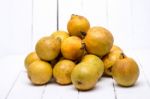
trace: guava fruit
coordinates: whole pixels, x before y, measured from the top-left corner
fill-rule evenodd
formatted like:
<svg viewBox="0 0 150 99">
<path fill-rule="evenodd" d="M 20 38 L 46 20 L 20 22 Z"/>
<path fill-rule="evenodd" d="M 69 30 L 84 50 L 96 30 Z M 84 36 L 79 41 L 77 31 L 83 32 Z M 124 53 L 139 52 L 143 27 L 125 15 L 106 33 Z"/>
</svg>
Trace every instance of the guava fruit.
<svg viewBox="0 0 150 99">
<path fill-rule="evenodd" d="M 80 64 L 79 62 L 73 70 L 71 75 L 71 79 L 74 86 L 79 90 L 88 90 L 94 88 L 94 85 L 95 87 L 97 81 L 99 80 L 97 79 L 100 79 L 104 71 L 104 65 L 102 61 L 99 57 L 96 56 L 91 54 L 88 54 L 86 55 L 82 58 Z"/>
<path fill-rule="evenodd" d="M 61 44 L 60 38 L 54 38 L 47 36 L 42 38 L 37 42 L 35 49 L 38 56 L 39 57 L 41 57 L 39 58 L 46 61 L 50 61 L 54 59 L 58 56 L 60 52 Z"/>
<path fill-rule="evenodd" d="M 125 86 L 127 87 L 131 86 L 135 84 L 139 76 L 139 71 L 140 73 L 138 65 L 134 59 L 127 57 L 125 57 L 125 58 L 117 60 L 115 64 L 113 65 L 112 70 L 112 75 L 114 79 L 117 83 L 117 84 L 121 86 Z"/>
<path fill-rule="evenodd" d="M 87 33 L 85 37 L 84 41 L 86 45 L 86 49 L 88 53 L 97 55 L 97 56 L 101 57 L 105 55 L 109 52 L 113 45 L 114 40 L 112 35 L 111 32 L 104 28 L 102 27 L 96 26 L 91 28 L 90 28 Z"/>
<path fill-rule="evenodd" d="M 28 76 L 33 84 L 38 85 L 42 85 L 47 83 L 51 80 L 52 76 L 52 69 L 51 65 L 47 62 L 39 60 L 35 61 L 29 65 L 27 72 L 28 72 Z"/>
<path fill-rule="evenodd" d="M 101 77 L 104 71 L 104 63 L 103 62 L 98 56 L 90 54 L 85 55 L 82 59 L 81 62 L 85 62 L 91 64 L 93 64 L 93 68 L 97 68 L 99 71 L 99 79 Z"/>
<path fill-rule="evenodd" d="M 81 57 L 84 53 L 84 44 L 83 44 L 81 39 L 79 37 L 75 36 L 71 36 L 67 38 L 61 43 L 61 52 L 64 57 L 64 58 L 68 59 L 75 60 Z"/>
<path fill-rule="evenodd" d="M 75 68 L 74 68 L 72 72 L 71 77 L 72 82 L 76 89 L 77 88 L 79 90 L 89 90 L 95 87 L 97 80 L 98 82 L 99 77 L 100 73 L 99 75 L 99 71 L 98 67 L 94 66 L 96 67 L 92 66 L 94 65 L 87 62 L 82 62 L 78 64 L 77 64 Z"/>
<path fill-rule="evenodd" d="M 40 59 L 37 55 L 36 52 L 32 52 L 30 53 L 26 56 L 26 57 L 24 61 L 25 68 L 27 69 L 29 65 L 33 62 L 37 60 L 41 60 Z"/>
<path fill-rule="evenodd" d="M 82 37 L 86 35 L 86 33 L 90 27 L 90 24 L 88 20 L 86 19 L 88 18 L 82 17 L 84 16 L 76 15 L 72 14 L 70 19 L 67 25 L 67 27 L 68 31 L 71 36 L 75 36 Z"/>
<path fill-rule="evenodd" d="M 54 38 L 60 38 L 61 42 L 62 41 L 67 38 L 69 37 L 69 33 L 68 33 L 64 31 L 58 30 L 60 31 L 57 31 L 53 32 L 50 36 Z"/>
<path fill-rule="evenodd" d="M 57 62 L 53 69 L 53 75 L 57 83 L 60 84 L 64 85 L 72 83 L 71 82 L 71 73 L 74 67 L 75 67 L 75 63 L 73 61 L 69 60 L 59 60 L 61 61 Z"/>
<path fill-rule="evenodd" d="M 122 50 L 122 49 L 115 45 L 113 45 L 113 46 L 108 54 L 105 55 L 102 59 L 103 63 L 104 61 L 104 66 L 105 70 L 104 71 L 104 75 L 108 76 L 112 76 L 112 70 L 111 72 L 112 67 L 118 59 L 122 59 L 122 58 L 126 57 Z"/>
</svg>

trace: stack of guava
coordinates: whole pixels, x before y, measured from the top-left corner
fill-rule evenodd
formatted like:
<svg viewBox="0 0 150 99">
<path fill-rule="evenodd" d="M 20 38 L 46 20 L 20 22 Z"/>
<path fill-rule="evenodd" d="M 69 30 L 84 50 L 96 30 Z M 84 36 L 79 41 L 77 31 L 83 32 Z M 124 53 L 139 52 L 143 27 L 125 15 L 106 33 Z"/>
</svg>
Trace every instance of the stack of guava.
<svg viewBox="0 0 150 99">
<path fill-rule="evenodd" d="M 100 81 L 102 76 L 107 76 L 111 77 L 116 81 L 118 85 L 127 87 L 131 86 L 135 84 L 138 78 L 139 74 L 139 70 L 138 65 L 135 60 L 125 55 L 125 54 L 121 48 L 113 44 L 114 40 L 113 36 L 111 32 L 105 28 L 100 26 L 90 26 L 88 19 L 83 16 L 77 15 L 72 15 L 68 22 L 67 27 L 68 32 L 59 30 L 52 33 L 48 36 L 43 37 L 37 41 L 35 46 L 35 50 L 27 55 L 25 59 L 25 67 L 27 71 L 28 77 L 33 85 L 43 85 L 49 83 L 53 80 L 60 85 L 64 85 L 73 84 L 77 90 L 88 90 L 94 88 L 97 82 Z"/>
</svg>

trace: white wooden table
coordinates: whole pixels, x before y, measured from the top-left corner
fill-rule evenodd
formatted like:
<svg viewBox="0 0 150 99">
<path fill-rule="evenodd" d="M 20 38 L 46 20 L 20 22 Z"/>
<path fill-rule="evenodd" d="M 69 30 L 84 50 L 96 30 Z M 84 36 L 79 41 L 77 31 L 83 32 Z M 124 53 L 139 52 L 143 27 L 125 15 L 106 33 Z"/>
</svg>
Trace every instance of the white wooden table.
<svg viewBox="0 0 150 99">
<path fill-rule="evenodd" d="M 64 99 L 150 99 L 150 68 L 149 64 L 150 48 L 150 12 L 150 0 L 0 0 L 0 99 Z M 45 35 L 49 35 L 56 30 L 58 25 L 60 30 L 67 30 L 66 26 L 71 14 L 77 14 L 82 15 L 88 18 L 92 26 L 103 26 L 109 29 L 112 33 L 115 39 L 114 43 L 120 46 L 124 51 L 127 55 L 132 57 L 138 62 L 140 69 L 140 76 L 135 86 L 128 88 L 118 87 L 112 78 L 104 77 L 98 82 L 95 89 L 86 92 L 78 91 L 71 85 L 65 86 L 61 86 L 57 84 L 52 82 L 46 85 L 42 86 L 35 86 L 31 85 L 26 73 L 24 66 L 24 59 L 26 55 L 30 52 L 34 50 L 34 46 L 38 39 Z M 57 15 L 57 9 L 59 10 Z M 59 4 L 59 7 L 56 5 Z"/>
<path fill-rule="evenodd" d="M 140 75 L 138 80 L 135 86 L 127 88 L 118 86 L 114 81 L 113 79 L 108 77 L 104 77 L 99 81 L 94 89 L 89 91 L 79 91 L 75 89 L 73 85 L 70 85 L 62 86 L 52 82 L 46 85 L 40 86 L 36 86 L 32 85 L 27 76 L 27 74 L 24 67 L 24 61 L 25 55 L 13 55 L 2 57 L 0 60 L 0 64 L 3 68 L 0 69 L 0 99 L 52 99 L 102 99 L 149 99 L 150 97 L 150 76 L 149 68 L 150 70 L 149 63 L 149 59 L 150 51 L 148 50 L 138 50 L 134 51 L 127 51 L 126 54 L 131 56 L 132 57 L 138 62 L 140 69 Z"/>
</svg>

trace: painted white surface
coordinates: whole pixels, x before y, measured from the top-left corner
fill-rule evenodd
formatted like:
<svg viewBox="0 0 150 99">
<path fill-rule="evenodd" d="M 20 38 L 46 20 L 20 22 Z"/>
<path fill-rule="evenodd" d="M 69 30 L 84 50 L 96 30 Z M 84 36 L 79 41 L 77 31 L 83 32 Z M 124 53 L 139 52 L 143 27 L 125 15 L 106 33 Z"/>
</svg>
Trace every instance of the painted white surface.
<svg viewBox="0 0 150 99">
<path fill-rule="evenodd" d="M 32 46 L 33 44 L 32 48 L 34 51 L 34 47 L 36 43 L 41 37 L 45 36 L 49 36 L 52 32 L 56 31 L 56 25 L 57 27 L 56 22 L 57 22 L 56 19 L 57 19 L 56 14 L 56 10 L 57 6 L 56 8 L 57 5 L 56 0 L 34 0 L 33 3 L 33 35 L 32 33 L 33 38 L 32 41 L 33 39 Z"/>
<path fill-rule="evenodd" d="M 139 50 L 141 51 L 137 51 L 137 55 L 139 60 L 139 64 L 141 65 L 141 69 L 144 73 L 145 77 L 147 78 L 147 82 L 149 85 L 150 87 L 150 75 L 149 77 L 150 73 L 150 69 L 149 62 L 150 50 Z"/>
<path fill-rule="evenodd" d="M 115 81 L 108 77 L 102 77 L 102 79 L 97 82 L 96 86 L 93 90 L 85 91 L 79 91 L 75 89 L 73 85 L 63 86 L 60 85 L 51 81 L 49 84 L 41 86 L 36 86 L 32 85 L 29 79 L 28 79 L 26 71 L 25 71 L 23 63 L 25 55 L 21 56 L 7 56 L 3 58 L 0 58 L 0 64 L 5 67 L 2 67 L 4 68 L 0 70 L 0 76 L 1 80 L 0 85 L 0 99 L 14 99 L 18 98 L 27 99 L 34 99 L 32 98 L 41 99 L 48 99 L 52 97 L 55 99 L 67 99 L 65 98 L 74 99 L 90 99 L 92 98 L 97 99 L 101 98 L 108 99 L 127 99 L 134 98 L 132 99 L 150 98 L 150 88 L 149 67 L 147 59 L 148 59 L 147 55 L 145 55 L 137 54 L 137 52 L 142 54 L 143 50 L 135 52 L 130 50 L 126 52 L 127 55 L 134 58 L 137 62 L 139 64 L 140 70 L 140 75 L 138 80 L 134 87 L 121 87 L 117 85 Z"/>
<path fill-rule="evenodd" d="M 15 83 L 15 84 L 12 89 L 11 91 L 6 98 L 9 99 L 34 99 L 32 98 L 38 99 L 42 99 L 42 96 L 45 86 L 33 86 L 30 82 L 25 71 L 22 71 L 18 77 L 18 78 Z"/>
<path fill-rule="evenodd" d="M 77 14 L 82 15 L 88 18 L 92 26 L 99 25 L 107 28 L 111 31 L 114 36 L 115 40 L 115 44 L 120 45 L 124 50 L 131 49 L 146 49 L 150 48 L 149 38 L 150 34 L 150 15 L 149 10 L 150 12 L 150 5 L 149 7 L 150 1 L 148 0 L 68 0 L 70 1 L 63 0 L 59 0 L 59 29 L 67 31 L 67 23 L 70 18 L 71 14 Z M 56 30 L 57 22 L 56 7 L 57 0 L 0 0 L 0 35 L 1 33 L 0 40 L 0 46 L 1 44 L 0 52 L 0 56 L 12 54 L 28 53 L 28 52 L 33 50 L 37 40 L 44 36 L 49 35 Z"/>
<path fill-rule="evenodd" d="M 133 38 L 132 42 L 133 41 L 135 45 L 133 45 L 137 48 L 145 49 L 149 49 L 150 47 L 150 42 L 149 44 L 150 40 L 149 38 L 150 36 L 150 15 L 149 10 L 150 12 L 150 5 L 149 7 L 150 1 L 148 0 L 131 0 L 132 2 L 132 10 L 133 16 L 132 14 L 133 26 Z"/>
<path fill-rule="evenodd" d="M 150 0 L 68 0 L 70 1 L 63 0 L 59 0 L 59 30 L 67 30 L 66 26 L 71 14 L 79 14 L 84 16 L 88 18 L 92 26 L 97 25 L 103 26 L 109 29 L 113 33 L 115 40 L 115 44 L 118 44 L 124 51 L 127 55 L 133 57 L 138 63 L 140 67 L 141 73 L 138 81 L 135 87 L 127 88 L 118 87 L 115 83 L 113 87 L 114 81 L 110 78 L 104 78 L 97 83 L 97 88 L 94 90 L 86 92 L 81 92 L 74 89 L 72 85 L 66 86 L 61 86 L 51 82 L 51 83 L 45 86 L 40 86 L 38 87 L 30 85 L 30 82 L 27 77 L 26 73 L 24 69 L 23 62 L 26 55 L 28 53 L 34 49 L 35 44 L 38 39 L 44 36 L 49 35 L 54 31 L 56 31 L 57 22 L 56 7 L 56 0 L 0 0 L 0 64 L 0 80 L 0 99 L 7 99 L 5 98 L 14 99 L 18 98 L 29 99 L 34 99 L 32 98 L 41 99 L 48 99 L 52 97 L 55 99 L 67 99 L 65 98 L 74 99 L 97 99 L 101 98 L 108 99 L 127 99 L 134 98 L 138 99 L 145 98 L 149 98 L 150 96 L 148 92 L 150 92 L 150 69 L 149 65 L 150 47 L 149 39 L 150 35 L 150 5 Z M 10 56 L 13 54 L 26 54 L 21 56 Z"/>
<path fill-rule="evenodd" d="M 102 79 L 98 81 L 96 85 L 95 89 L 94 89 L 90 91 L 86 91 L 84 92 L 80 91 L 79 94 L 79 99 L 97 99 L 101 98 L 106 99 L 115 99 L 115 94 L 113 85 L 113 81 L 112 78 L 102 77 L 104 78 L 100 78 Z"/>
<path fill-rule="evenodd" d="M 31 46 L 31 25 L 32 21 L 31 16 L 32 12 L 31 7 L 32 9 L 32 4 L 31 0 L 0 0 L 0 36 L 1 34 L 0 39 L 0 56 L 5 55 L 21 53 L 24 53 L 29 51 Z"/>
<path fill-rule="evenodd" d="M 105 27 L 109 29 L 113 34 L 115 39 L 115 43 L 125 50 L 130 49 L 146 49 L 150 48 L 149 38 L 150 34 L 150 15 L 149 10 L 150 12 L 150 5 L 149 7 L 150 1 L 148 0 L 68 0 L 70 1 L 63 0 L 59 0 L 59 29 L 67 31 L 67 23 L 71 16 L 71 14 L 77 14 L 82 15 L 88 18 L 92 27 L 97 25 Z M 33 50 L 37 40 L 44 36 L 49 35 L 56 30 L 57 22 L 56 6 L 57 0 L 0 0 L 0 35 L 1 33 L 0 40 L 0 46 L 1 44 L 0 52 L 0 56 L 12 54 L 28 53 L 28 52 Z"/>
<path fill-rule="evenodd" d="M 64 30 L 67 31 L 67 24 L 69 20 L 70 19 L 72 14 L 81 14 L 82 12 L 82 0 L 59 0 L 59 28 L 60 30 Z"/>
<path fill-rule="evenodd" d="M 53 97 L 53 99 L 67 99 L 65 98 L 72 99 L 77 99 L 78 97 L 78 91 L 74 89 L 73 85 L 68 85 L 64 86 L 66 85 L 62 86 L 57 84 L 58 83 L 52 82 L 46 86 L 45 91 L 43 95 L 43 99 L 50 99 L 48 98 Z"/>
<path fill-rule="evenodd" d="M 114 36 L 114 43 L 118 45 L 125 50 L 130 48 L 130 50 L 133 46 L 133 43 L 131 41 L 133 37 L 132 28 L 132 26 L 133 22 L 132 24 L 131 13 L 131 0 L 108 0 L 108 22 L 110 31 L 112 31 L 112 33 Z"/>
<path fill-rule="evenodd" d="M 24 59 L 25 55 L 21 56 L 15 55 L 11 56 L 7 56 L 2 58 L 0 58 L 0 68 L 1 66 L 0 73 L 0 80 L 1 78 L 0 83 L 0 99 L 3 99 L 8 96 L 8 95 L 12 88 L 15 84 L 16 80 L 17 80 L 19 75 L 20 75 L 20 71 L 24 70 Z"/>
</svg>

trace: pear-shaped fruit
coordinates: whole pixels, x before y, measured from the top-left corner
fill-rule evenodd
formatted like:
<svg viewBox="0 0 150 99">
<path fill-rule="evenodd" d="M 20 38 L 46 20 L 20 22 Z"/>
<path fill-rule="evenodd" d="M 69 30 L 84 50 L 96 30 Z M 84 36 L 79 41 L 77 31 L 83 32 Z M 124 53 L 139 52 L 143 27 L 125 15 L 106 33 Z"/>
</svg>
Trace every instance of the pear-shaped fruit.
<svg viewBox="0 0 150 99">
<path fill-rule="evenodd" d="M 90 23 L 89 22 L 85 17 L 77 15 L 72 14 L 72 15 L 67 25 L 67 27 L 68 31 L 71 36 L 76 36 L 81 37 L 85 35 L 86 35 L 86 33 L 90 27 Z"/>
<path fill-rule="evenodd" d="M 29 65 L 27 72 L 28 72 L 28 76 L 33 84 L 38 85 L 42 85 L 47 83 L 51 80 L 52 74 L 52 69 L 51 65 L 47 62 L 39 60 L 35 61 Z"/>
<path fill-rule="evenodd" d="M 102 27 L 100 27 L 96 26 L 98 27 L 93 27 L 89 29 L 86 36 L 85 35 L 85 39 L 84 41 L 86 45 L 86 50 L 87 48 L 88 53 L 94 54 L 100 57 L 104 56 L 105 55 L 109 52 L 113 45 L 113 41 L 114 41 L 112 34 L 106 29 Z"/>
<path fill-rule="evenodd" d="M 85 62 L 91 64 L 93 64 L 94 67 L 92 68 L 97 68 L 99 71 L 99 79 L 101 77 L 104 71 L 104 64 L 100 58 L 95 55 L 89 54 L 85 55 L 82 59 L 81 62 Z"/>
<path fill-rule="evenodd" d="M 124 86 L 131 86 L 135 84 L 139 76 L 139 68 L 137 63 L 132 58 L 126 57 L 125 58 L 117 60 L 115 64 L 113 65 L 112 70 L 112 75 L 114 79 L 119 85 Z"/>
<path fill-rule="evenodd" d="M 82 62 L 78 64 L 77 64 L 75 68 L 74 68 L 72 72 L 71 77 L 72 82 L 76 89 L 77 88 L 79 90 L 88 90 L 94 88 L 94 86 L 95 86 L 98 79 L 99 79 L 99 75 L 100 75 L 98 67 L 93 65 L 94 64 L 91 64 L 87 62 Z"/>
<path fill-rule="evenodd" d="M 83 44 L 81 39 L 79 37 L 75 36 L 72 36 L 67 38 L 62 42 L 61 47 L 61 51 L 63 56 L 67 59 L 75 60 L 79 58 L 83 55 L 84 51 L 84 44 Z"/>
<path fill-rule="evenodd" d="M 71 82 L 71 73 L 74 67 L 75 67 L 75 63 L 73 61 L 69 60 L 61 60 L 54 66 L 53 71 L 53 75 L 56 80 L 57 83 L 60 84 L 64 85 L 72 83 Z"/>
<path fill-rule="evenodd" d="M 51 35 L 51 37 L 58 38 L 62 39 L 60 40 L 62 41 L 67 38 L 69 37 L 69 33 L 68 33 L 64 31 L 55 31 L 57 32 L 53 32 Z"/>
<path fill-rule="evenodd" d="M 35 49 L 37 54 L 40 58 L 41 59 L 46 61 L 50 61 L 54 59 L 58 56 L 60 52 L 61 42 L 59 38 L 45 37 L 41 38 L 37 43 Z"/>
<path fill-rule="evenodd" d="M 26 56 L 26 57 L 24 61 L 25 67 L 27 69 L 29 65 L 33 62 L 37 60 L 41 60 L 40 59 L 37 55 L 36 52 L 32 52 L 30 53 Z"/>
<path fill-rule="evenodd" d="M 77 64 L 75 68 L 73 70 L 71 75 L 71 79 L 73 83 L 73 84 L 77 89 L 82 90 L 87 90 L 91 89 L 95 86 L 98 79 L 102 76 L 104 69 L 104 65 L 102 61 L 99 57 L 96 56 L 91 54 L 88 54 L 84 56 L 79 64 Z"/>
<path fill-rule="evenodd" d="M 111 76 L 112 76 L 112 70 L 111 72 L 112 67 L 118 59 L 121 59 L 125 57 L 124 53 L 123 53 L 122 49 L 115 45 L 113 45 L 113 46 L 108 54 L 105 55 L 102 59 L 104 63 L 104 66 L 105 70 L 104 71 L 104 75 Z"/>
</svg>

